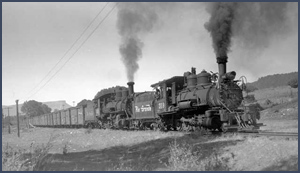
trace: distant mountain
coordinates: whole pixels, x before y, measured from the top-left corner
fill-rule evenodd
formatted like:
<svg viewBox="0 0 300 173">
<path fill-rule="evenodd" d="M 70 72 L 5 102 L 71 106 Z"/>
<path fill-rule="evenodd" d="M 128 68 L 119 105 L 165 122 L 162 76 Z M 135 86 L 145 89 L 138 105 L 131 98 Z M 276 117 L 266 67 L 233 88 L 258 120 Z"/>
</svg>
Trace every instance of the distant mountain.
<svg viewBox="0 0 300 173">
<path fill-rule="evenodd" d="M 43 102 L 42 103 L 47 105 L 49 108 L 50 106 L 52 113 L 55 109 L 60 110 L 64 108 L 65 109 L 72 107 L 73 106 L 71 106 L 63 100 L 59 101 L 55 101 Z M 3 104 L 2 109 L 3 109 L 3 113 L 6 117 L 8 114 L 8 108 L 7 110 L 8 106 L 10 108 L 9 111 L 9 115 L 12 116 L 16 116 L 16 105 L 4 106 Z M 21 108 L 23 104 L 19 104 L 18 106 L 19 112 L 20 115 L 24 115 L 24 114 L 21 110 Z"/>
<path fill-rule="evenodd" d="M 293 79 L 298 79 L 298 72 L 292 72 L 290 73 L 278 74 L 270 75 L 262 77 L 260 77 L 257 81 L 250 83 L 248 83 L 248 85 L 253 86 L 259 89 L 268 88 L 273 88 L 281 86 L 287 86 L 289 81 Z"/>
</svg>

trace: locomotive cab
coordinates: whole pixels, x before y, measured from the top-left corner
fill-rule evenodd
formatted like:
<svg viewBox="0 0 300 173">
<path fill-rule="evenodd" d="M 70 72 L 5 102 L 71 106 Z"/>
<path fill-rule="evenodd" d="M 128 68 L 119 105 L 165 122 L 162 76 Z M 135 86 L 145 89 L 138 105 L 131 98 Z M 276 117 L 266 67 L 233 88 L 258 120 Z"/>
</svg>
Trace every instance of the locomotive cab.
<svg viewBox="0 0 300 173">
<path fill-rule="evenodd" d="M 174 76 L 174 77 L 167 79 L 151 85 L 151 86 L 155 91 L 156 106 L 157 114 L 159 114 L 163 112 L 173 111 L 175 110 L 173 110 L 176 104 L 176 97 L 179 92 L 184 88 L 184 77 L 182 76 Z"/>
</svg>

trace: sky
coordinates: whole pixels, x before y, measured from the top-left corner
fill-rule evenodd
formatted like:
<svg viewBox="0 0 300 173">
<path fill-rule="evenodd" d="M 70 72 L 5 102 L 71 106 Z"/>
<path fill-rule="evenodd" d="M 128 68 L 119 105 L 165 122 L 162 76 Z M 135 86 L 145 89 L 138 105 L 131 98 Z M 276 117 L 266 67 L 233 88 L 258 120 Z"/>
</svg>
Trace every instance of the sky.
<svg viewBox="0 0 300 173">
<path fill-rule="evenodd" d="M 107 2 L 2 2 L 2 105 L 14 105 L 17 98 L 21 104 L 25 101 L 34 100 L 41 102 L 62 100 L 66 100 L 70 105 L 76 104 L 84 99 L 92 99 L 102 89 L 118 85 L 127 86 L 128 79 L 119 49 L 122 39 L 117 25 L 119 8 L 117 7 L 105 18 L 110 10 L 114 7 L 115 3 L 109 3 L 106 7 L 74 47 L 61 59 L 99 12 L 105 6 Z M 218 68 L 210 34 L 204 26 L 210 17 L 205 3 L 166 3 L 162 4 L 156 3 L 155 5 L 150 4 L 149 8 L 156 6 L 157 21 L 150 31 L 139 36 L 143 43 L 142 56 L 138 61 L 139 68 L 134 75 L 135 91 L 147 91 L 152 90 L 150 85 L 173 76 L 179 76 L 195 67 L 198 74 L 203 70 L 217 72 Z M 266 44 L 254 49 L 234 38 L 228 57 L 227 71 L 237 71 L 237 78 L 245 75 L 250 83 L 265 75 L 298 71 L 298 5 L 290 4 L 288 14 L 290 22 L 289 26 L 283 29 Z M 75 52 L 89 35 L 104 18 L 102 23 L 76 53 Z M 42 82 L 41 81 L 57 63 L 62 60 Z M 119 3 L 118 7 L 127 5 Z M 76 54 L 68 61 L 73 53 Z M 56 72 L 56 76 L 50 79 Z"/>
</svg>

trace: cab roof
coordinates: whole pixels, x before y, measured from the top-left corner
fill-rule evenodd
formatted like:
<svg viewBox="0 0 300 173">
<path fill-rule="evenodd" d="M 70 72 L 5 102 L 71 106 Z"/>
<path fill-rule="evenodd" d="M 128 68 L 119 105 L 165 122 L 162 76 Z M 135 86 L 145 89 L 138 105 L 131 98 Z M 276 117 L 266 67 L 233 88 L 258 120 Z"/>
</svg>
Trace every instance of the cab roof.
<svg viewBox="0 0 300 173">
<path fill-rule="evenodd" d="M 160 81 L 156 83 L 151 85 L 151 87 L 155 88 L 165 83 L 166 83 L 167 88 L 168 87 L 172 87 L 172 83 L 174 82 L 180 85 L 183 85 L 184 83 L 184 77 L 182 76 L 174 76 L 174 77 L 167 79 L 166 79 L 162 81 Z"/>
</svg>

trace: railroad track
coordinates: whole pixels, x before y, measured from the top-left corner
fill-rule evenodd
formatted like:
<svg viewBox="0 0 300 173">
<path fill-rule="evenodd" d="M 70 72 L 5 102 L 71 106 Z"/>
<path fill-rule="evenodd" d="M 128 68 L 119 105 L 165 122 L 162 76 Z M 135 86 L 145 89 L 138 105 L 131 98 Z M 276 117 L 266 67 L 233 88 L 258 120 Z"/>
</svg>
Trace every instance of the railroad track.
<svg viewBox="0 0 300 173">
<path fill-rule="evenodd" d="M 254 133 L 255 135 L 262 136 L 275 136 L 290 137 L 298 137 L 298 133 L 288 132 L 278 132 L 262 131 L 258 131 L 258 133 Z"/>
<path fill-rule="evenodd" d="M 255 131 L 243 131 L 239 132 L 237 131 L 225 132 L 227 133 L 219 132 L 213 132 L 209 134 L 206 135 L 223 135 L 234 134 L 238 134 L 248 136 L 268 136 L 272 137 L 272 136 L 276 137 L 274 136 L 283 137 L 289 137 L 298 138 L 298 133 L 294 132 L 278 132 L 266 131 L 262 131 L 259 130 Z"/>
</svg>

